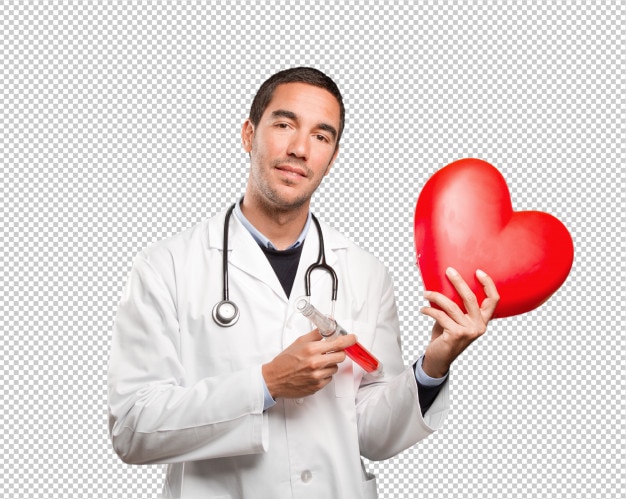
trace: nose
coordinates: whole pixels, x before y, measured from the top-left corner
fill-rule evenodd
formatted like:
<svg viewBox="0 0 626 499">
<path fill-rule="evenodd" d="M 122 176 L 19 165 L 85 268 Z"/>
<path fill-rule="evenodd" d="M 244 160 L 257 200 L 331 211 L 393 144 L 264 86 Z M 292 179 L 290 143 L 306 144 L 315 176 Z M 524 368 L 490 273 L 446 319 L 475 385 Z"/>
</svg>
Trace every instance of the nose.
<svg viewBox="0 0 626 499">
<path fill-rule="evenodd" d="M 287 152 L 289 156 L 292 156 L 304 160 L 308 159 L 309 149 L 309 141 L 308 134 L 303 133 L 297 130 L 296 132 L 292 134 L 291 139 L 289 143 Z"/>
</svg>

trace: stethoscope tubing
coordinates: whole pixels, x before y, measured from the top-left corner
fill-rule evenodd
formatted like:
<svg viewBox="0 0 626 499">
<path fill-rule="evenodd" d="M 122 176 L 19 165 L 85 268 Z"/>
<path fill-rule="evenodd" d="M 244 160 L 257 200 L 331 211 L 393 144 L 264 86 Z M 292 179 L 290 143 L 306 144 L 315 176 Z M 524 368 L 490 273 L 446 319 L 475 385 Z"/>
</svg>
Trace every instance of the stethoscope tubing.
<svg viewBox="0 0 626 499">
<path fill-rule="evenodd" d="M 332 267 L 326 263 L 324 242 L 320 224 L 316 217 L 312 213 L 312 218 L 318 232 L 319 246 L 318 260 L 307 268 L 305 275 L 305 294 L 308 299 L 311 295 L 311 284 L 310 280 L 312 271 L 318 269 L 326 271 L 331 275 L 332 283 L 332 302 L 336 302 L 338 290 L 338 279 L 336 273 Z"/>
<path fill-rule="evenodd" d="M 214 321 L 220 326 L 225 327 L 229 327 L 235 324 L 239 317 L 239 310 L 236 304 L 229 299 L 228 255 L 228 244 L 230 220 L 237 204 L 233 204 L 227 211 L 225 216 L 223 237 L 222 274 L 222 282 L 223 286 L 222 301 L 218 302 L 214 307 L 212 313 Z M 311 275 L 314 270 L 324 270 L 330 274 L 332 281 L 332 296 L 333 309 L 337 298 L 338 288 L 338 278 L 336 273 L 332 267 L 326 263 L 324 241 L 320 224 L 316 217 L 312 213 L 312 218 L 317 230 L 319 242 L 318 260 L 307 268 L 305 275 L 305 290 L 306 298 L 310 300 L 311 292 Z"/>
<path fill-rule="evenodd" d="M 222 280 L 223 288 L 222 301 L 218 302 L 213 308 L 212 312 L 212 316 L 216 324 L 222 327 L 229 327 L 235 324 L 239 318 L 239 309 L 237 305 L 229 299 L 228 257 L 228 243 L 229 227 L 230 221 L 235 205 L 234 203 L 228 210 L 225 216 L 223 238 Z"/>
</svg>

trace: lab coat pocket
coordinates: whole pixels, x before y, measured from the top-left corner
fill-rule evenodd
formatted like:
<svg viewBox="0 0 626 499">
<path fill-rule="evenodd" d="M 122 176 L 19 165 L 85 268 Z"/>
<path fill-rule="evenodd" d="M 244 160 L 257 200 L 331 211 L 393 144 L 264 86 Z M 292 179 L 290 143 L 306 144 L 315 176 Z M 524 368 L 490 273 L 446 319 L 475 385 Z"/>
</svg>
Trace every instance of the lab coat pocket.
<svg viewBox="0 0 626 499">
<path fill-rule="evenodd" d="M 336 397 L 350 397 L 354 398 L 355 396 L 353 376 L 353 368 L 352 361 L 347 357 L 339 366 L 339 370 L 334 377 L 335 393 Z"/>
<path fill-rule="evenodd" d="M 368 473 L 366 480 L 362 482 L 363 498 L 366 499 L 378 499 L 376 479 L 373 474 Z"/>
</svg>

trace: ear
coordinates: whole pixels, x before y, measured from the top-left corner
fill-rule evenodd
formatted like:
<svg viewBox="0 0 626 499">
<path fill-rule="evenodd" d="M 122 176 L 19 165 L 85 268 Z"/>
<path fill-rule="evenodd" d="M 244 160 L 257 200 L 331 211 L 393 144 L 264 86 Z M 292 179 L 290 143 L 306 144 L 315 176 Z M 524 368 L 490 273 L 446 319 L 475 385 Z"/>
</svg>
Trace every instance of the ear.
<svg viewBox="0 0 626 499">
<path fill-rule="evenodd" d="M 332 157 L 328 165 L 324 174 L 324 176 L 328 175 L 339 153 L 339 144 L 337 144 L 337 145 L 334 152 Z"/>
<path fill-rule="evenodd" d="M 252 145 L 254 136 L 254 127 L 249 118 L 243 123 L 241 133 L 242 145 L 246 153 L 250 153 L 252 149 Z"/>
</svg>

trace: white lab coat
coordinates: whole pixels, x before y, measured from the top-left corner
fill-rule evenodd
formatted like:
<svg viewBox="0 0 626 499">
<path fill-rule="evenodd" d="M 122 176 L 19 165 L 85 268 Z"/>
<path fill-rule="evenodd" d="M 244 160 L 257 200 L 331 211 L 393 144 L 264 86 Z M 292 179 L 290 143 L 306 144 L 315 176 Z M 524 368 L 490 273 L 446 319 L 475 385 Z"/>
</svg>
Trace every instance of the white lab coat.
<svg viewBox="0 0 626 499">
<path fill-rule="evenodd" d="M 264 412 L 261 366 L 314 327 L 295 309 L 294 302 L 304 294 L 304 272 L 318 257 L 318 235 L 313 225 L 306 238 L 291 297 L 287 298 L 265 255 L 234 215 L 230 220 L 229 265 L 230 298 L 240 307 L 240 319 L 233 327 L 221 328 L 212 320 L 212 309 L 222 296 L 223 213 L 141 253 L 136 259 L 116 314 L 109 368 L 109 428 L 115 452 L 127 463 L 168 463 L 163 495 L 168 498 L 368 499 L 376 497 L 376 484 L 361 468 L 360 455 L 376 461 L 389 458 L 430 434 L 443 423 L 448 407 L 447 381 L 425 418 L 421 416 L 413 370 L 403 365 L 399 337 L 399 327 L 392 283 L 382 263 L 322 223 L 327 261 L 337 272 L 340 284 L 335 318 L 384 364 L 384 378 L 374 379 L 347 358 L 330 384 L 314 395 L 300 399 L 279 399 L 276 405 Z M 330 311 L 331 281 L 326 272 L 315 270 L 312 275 L 312 302 L 322 311 Z"/>
</svg>

